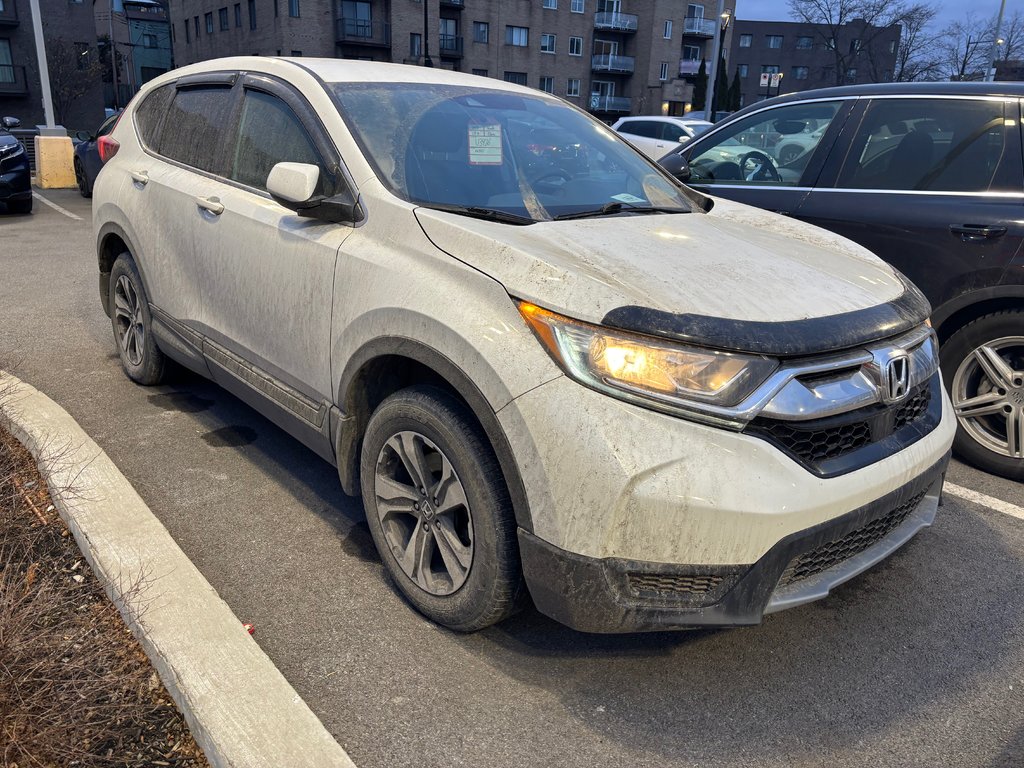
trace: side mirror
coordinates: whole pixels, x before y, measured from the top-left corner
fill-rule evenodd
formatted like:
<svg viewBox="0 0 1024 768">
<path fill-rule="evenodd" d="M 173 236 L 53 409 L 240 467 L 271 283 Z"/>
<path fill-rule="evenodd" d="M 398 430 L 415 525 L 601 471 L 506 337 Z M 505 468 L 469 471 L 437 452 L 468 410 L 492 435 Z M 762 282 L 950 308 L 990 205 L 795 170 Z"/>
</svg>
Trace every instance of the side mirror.
<svg viewBox="0 0 1024 768">
<path fill-rule="evenodd" d="M 687 160 L 679 153 L 673 152 L 659 160 L 659 164 L 669 173 L 678 180 L 682 182 L 686 182 L 690 179 L 691 173 Z"/>
<path fill-rule="evenodd" d="M 0 124 L 2 124 L 2 127 L 6 129 L 15 129 L 20 127 L 21 123 L 19 119 L 14 117 L 9 116 L 5 116 L 0 120 Z"/>
<path fill-rule="evenodd" d="M 87 142 L 93 139 L 92 135 L 88 131 L 80 130 L 75 133 L 75 138 L 82 142 Z"/>
<path fill-rule="evenodd" d="M 281 162 L 273 167 L 267 179 L 267 190 L 275 201 L 303 216 L 334 223 L 355 223 L 362 220 L 363 214 L 357 197 L 347 188 L 334 196 L 314 195 L 320 176 L 320 169 L 314 165 L 301 163 Z"/>
</svg>

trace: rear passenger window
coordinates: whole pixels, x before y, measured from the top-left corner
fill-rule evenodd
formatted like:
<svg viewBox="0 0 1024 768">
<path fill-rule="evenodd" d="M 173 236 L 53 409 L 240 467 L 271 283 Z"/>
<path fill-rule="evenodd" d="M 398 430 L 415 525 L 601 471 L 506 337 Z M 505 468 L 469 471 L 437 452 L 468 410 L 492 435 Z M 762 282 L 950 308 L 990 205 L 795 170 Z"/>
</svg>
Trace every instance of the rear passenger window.
<svg viewBox="0 0 1024 768">
<path fill-rule="evenodd" d="M 623 133 L 650 138 L 658 138 L 661 130 L 661 124 L 655 121 L 637 120 L 624 123 L 618 130 Z"/>
<path fill-rule="evenodd" d="M 1019 189 L 1020 178 L 1014 179 L 1010 163 L 1003 160 L 1017 138 L 1017 121 L 1008 115 L 1006 102 L 956 99 L 877 99 L 870 104 L 852 145 L 838 184 L 842 188 L 893 190 L 978 192 Z"/>
<path fill-rule="evenodd" d="M 135 110 L 135 122 L 143 145 L 154 150 L 159 146 L 159 132 L 163 118 L 175 93 L 174 85 L 169 85 L 154 89 Z"/>
<path fill-rule="evenodd" d="M 312 164 L 320 167 L 321 172 L 316 194 L 324 194 L 328 181 L 325 165 L 308 134 L 295 114 L 282 100 L 257 90 L 246 90 L 239 127 L 238 139 L 233 152 L 230 177 L 238 182 L 260 189 L 265 189 L 267 178 L 274 165 L 280 162 L 291 162 Z"/>
<path fill-rule="evenodd" d="M 232 90 L 230 86 L 203 86 L 177 89 L 161 130 L 159 153 L 190 166 L 213 173 L 221 173 L 223 168 L 224 132 L 231 118 L 232 102 Z"/>
</svg>

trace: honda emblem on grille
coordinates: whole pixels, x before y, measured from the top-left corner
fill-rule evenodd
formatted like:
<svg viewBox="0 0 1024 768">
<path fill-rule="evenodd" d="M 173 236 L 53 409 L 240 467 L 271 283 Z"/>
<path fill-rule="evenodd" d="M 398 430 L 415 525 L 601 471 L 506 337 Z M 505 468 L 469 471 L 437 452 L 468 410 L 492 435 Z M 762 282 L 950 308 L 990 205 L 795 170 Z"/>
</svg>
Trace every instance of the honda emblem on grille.
<svg viewBox="0 0 1024 768">
<path fill-rule="evenodd" d="M 882 386 L 884 400 L 888 403 L 895 403 L 904 399 L 908 395 L 910 370 L 909 357 L 905 352 L 892 357 L 887 361 L 882 369 Z"/>
</svg>

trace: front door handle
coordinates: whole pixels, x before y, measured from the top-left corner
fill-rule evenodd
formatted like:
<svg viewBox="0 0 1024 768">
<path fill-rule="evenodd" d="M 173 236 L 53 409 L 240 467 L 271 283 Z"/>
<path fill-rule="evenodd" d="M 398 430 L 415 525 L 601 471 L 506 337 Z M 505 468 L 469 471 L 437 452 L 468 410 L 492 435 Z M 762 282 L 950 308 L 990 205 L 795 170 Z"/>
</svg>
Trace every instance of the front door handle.
<svg viewBox="0 0 1024 768">
<path fill-rule="evenodd" d="M 965 225 L 951 225 L 950 228 L 951 233 L 959 236 L 962 241 L 967 242 L 981 242 L 988 239 L 996 239 L 1006 234 L 1008 228 L 1000 226 L 973 225 L 967 224 Z"/>
<path fill-rule="evenodd" d="M 142 186 L 145 186 L 149 180 L 148 172 L 144 169 L 139 171 L 131 171 L 130 175 L 134 182 Z"/>
<path fill-rule="evenodd" d="M 204 198 L 200 197 L 195 199 L 199 208 L 209 212 L 214 215 L 220 215 L 224 210 L 224 206 L 217 197 L 210 197 Z"/>
</svg>

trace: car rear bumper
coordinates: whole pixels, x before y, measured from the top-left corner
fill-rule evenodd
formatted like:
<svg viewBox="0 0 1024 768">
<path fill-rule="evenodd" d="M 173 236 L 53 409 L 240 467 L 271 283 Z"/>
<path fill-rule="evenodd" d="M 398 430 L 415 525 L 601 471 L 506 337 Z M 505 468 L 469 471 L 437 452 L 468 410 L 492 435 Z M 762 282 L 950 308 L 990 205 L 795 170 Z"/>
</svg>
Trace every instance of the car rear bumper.
<svg viewBox="0 0 1024 768">
<path fill-rule="evenodd" d="M 934 520 L 949 459 L 948 452 L 939 462 L 907 484 L 859 508 L 825 522 L 782 538 L 754 563 L 747 565 L 688 565 L 656 563 L 616 558 L 594 558 L 565 551 L 520 528 L 519 540 L 524 572 L 534 602 L 541 612 L 577 630 L 600 633 L 645 631 L 704 626 L 736 626 L 758 624 L 764 615 L 825 597 L 830 590 L 886 558 Z"/>
</svg>

